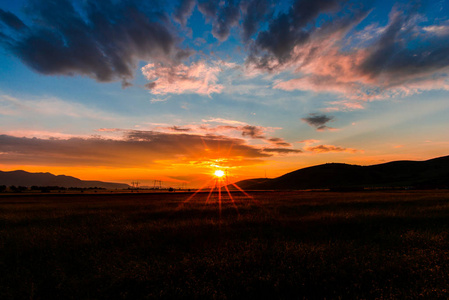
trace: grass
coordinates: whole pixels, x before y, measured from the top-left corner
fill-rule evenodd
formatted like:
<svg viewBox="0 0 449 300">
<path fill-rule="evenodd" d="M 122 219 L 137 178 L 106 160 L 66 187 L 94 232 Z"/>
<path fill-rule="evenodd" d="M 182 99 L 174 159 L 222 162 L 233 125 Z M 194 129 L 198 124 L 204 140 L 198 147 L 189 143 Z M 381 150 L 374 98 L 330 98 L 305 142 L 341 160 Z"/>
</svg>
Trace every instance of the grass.
<svg viewBox="0 0 449 300">
<path fill-rule="evenodd" d="M 268 192 L 252 193 L 255 202 L 241 194 L 233 193 L 237 208 L 228 200 L 223 203 L 220 217 L 215 195 L 213 201 L 205 205 L 207 194 L 198 194 L 190 201 L 180 206 L 190 194 L 178 193 L 157 194 L 33 195 L 0 196 L 0 299 L 111 299 L 194 298 L 233 299 L 248 298 L 271 299 L 403 299 L 408 298 L 447 299 L 449 295 L 449 191 L 377 191 L 356 193 L 306 192 Z"/>
</svg>

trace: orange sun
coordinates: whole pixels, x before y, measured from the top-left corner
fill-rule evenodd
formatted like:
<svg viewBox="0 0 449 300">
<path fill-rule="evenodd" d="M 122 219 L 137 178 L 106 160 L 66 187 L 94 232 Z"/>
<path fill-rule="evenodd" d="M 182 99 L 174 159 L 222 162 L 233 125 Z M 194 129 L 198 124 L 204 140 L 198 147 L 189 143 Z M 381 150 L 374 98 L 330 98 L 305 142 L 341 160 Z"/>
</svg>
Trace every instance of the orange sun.
<svg viewBox="0 0 449 300">
<path fill-rule="evenodd" d="M 214 173 L 215 176 L 218 177 L 223 177 L 225 174 L 226 173 L 222 170 L 216 170 Z"/>
</svg>

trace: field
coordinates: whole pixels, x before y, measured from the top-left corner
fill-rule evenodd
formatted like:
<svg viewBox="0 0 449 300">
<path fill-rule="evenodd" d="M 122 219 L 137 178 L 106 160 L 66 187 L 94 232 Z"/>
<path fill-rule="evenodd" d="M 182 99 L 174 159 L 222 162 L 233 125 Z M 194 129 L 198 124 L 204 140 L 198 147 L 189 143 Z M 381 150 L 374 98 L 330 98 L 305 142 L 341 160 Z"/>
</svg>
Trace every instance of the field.
<svg viewBox="0 0 449 300">
<path fill-rule="evenodd" d="M 449 191 L 375 191 L 344 193 L 318 192 L 254 192 L 251 199 L 241 193 L 233 193 L 234 202 L 223 199 L 221 214 L 215 193 L 206 205 L 207 193 L 195 195 L 190 201 L 183 203 L 191 194 L 185 193 L 146 194 L 26 195 L 0 195 L 0 299 L 144 299 L 148 298 L 279 299 L 403 299 L 408 298 L 449 299 Z"/>
</svg>

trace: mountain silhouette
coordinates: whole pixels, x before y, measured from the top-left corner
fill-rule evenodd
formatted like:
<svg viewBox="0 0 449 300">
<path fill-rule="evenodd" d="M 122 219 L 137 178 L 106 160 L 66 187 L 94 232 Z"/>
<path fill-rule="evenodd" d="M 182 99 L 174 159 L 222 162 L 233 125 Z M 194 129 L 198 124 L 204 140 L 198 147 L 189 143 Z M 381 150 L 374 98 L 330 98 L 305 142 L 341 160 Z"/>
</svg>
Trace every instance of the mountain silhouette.
<svg viewBox="0 0 449 300">
<path fill-rule="evenodd" d="M 449 188 L 449 156 L 445 156 L 424 161 L 396 161 L 387 163 L 368 166 L 352 165 L 340 163 L 329 163 L 305 168 L 294 171 L 273 179 L 261 179 L 261 178 L 245 180 L 235 183 L 240 187 L 247 190 L 289 190 L 312 189 L 354 189 L 371 188 L 394 187 L 429 188 Z"/>
<path fill-rule="evenodd" d="M 20 170 L 12 171 L 6 172 L 0 171 L 0 185 L 13 186 L 24 186 L 28 187 L 33 186 L 56 186 L 68 188 L 72 187 L 81 188 L 87 188 L 94 187 L 110 189 L 125 189 L 130 186 L 126 184 L 97 181 L 85 181 L 71 176 L 61 175 L 54 175 L 50 173 L 31 173 Z"/>
</svg>

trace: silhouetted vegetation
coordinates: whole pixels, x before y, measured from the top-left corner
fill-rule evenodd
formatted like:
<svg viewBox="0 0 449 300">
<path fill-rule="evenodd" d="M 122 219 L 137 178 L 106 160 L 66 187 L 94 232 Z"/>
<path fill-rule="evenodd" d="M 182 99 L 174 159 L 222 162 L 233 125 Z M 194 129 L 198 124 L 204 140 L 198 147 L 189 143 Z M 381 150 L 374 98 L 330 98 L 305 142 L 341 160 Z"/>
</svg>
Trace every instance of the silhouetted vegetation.
<svg viewBox="0 0 449 300">
<path fill-rule="evenodd" d="M 18 193 L 28 190 L 28 188 L 24 186 L 17 186 L 13 185 L 9 187 L 9 190 L 12 192 Z"/>
<path fill-rule="evenodd" d="M 0 199 L 0 299 L 141 299 L 154 298 L 177 299 L 181 298 L 250 299 L 394 299 L 418 298 L 429 299 L 447 299 L 449 295 L 449 239 L 449 191 L 378 191 L 340 193 L 324 192 L 277 192 L 253 193 L 254 201 L 237 193 L 233 194 L 236 205 L 225 198 L 220 218 L 217 194 L 212 194 L 212 201 L 205 205 L 207 194 L 198 194 L 190 201 L 183 204 L 190 193 L 66 195 L 62 194 L 4 195 Z"/>
</svg>

